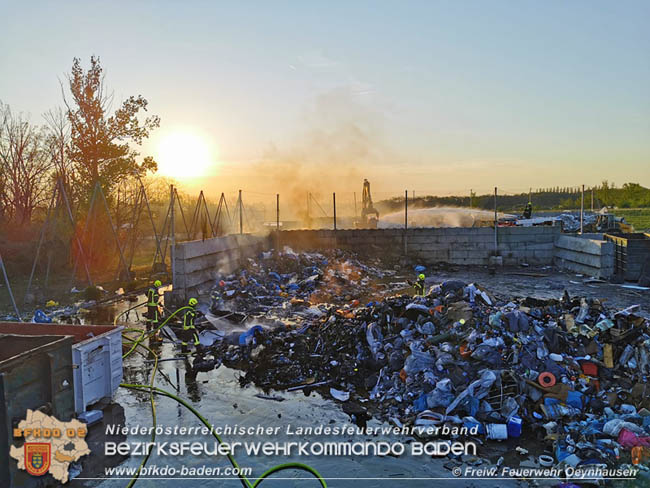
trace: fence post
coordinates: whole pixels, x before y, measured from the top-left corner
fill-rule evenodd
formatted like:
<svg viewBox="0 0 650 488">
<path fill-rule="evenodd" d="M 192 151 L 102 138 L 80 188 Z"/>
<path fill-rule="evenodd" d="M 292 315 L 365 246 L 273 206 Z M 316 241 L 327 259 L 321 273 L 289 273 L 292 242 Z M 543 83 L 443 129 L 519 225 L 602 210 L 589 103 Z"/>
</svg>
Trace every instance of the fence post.
<svg viewBox="0 0 650 488">
<path fill-rule="evenodd" d="M 495 187 L 494 192 L 494 246 L 495 256 L 497 255 L 498 247 L 498 227 L 497 204 L 497 187 Z"/>
<path fill-rule="evenodd" d="M 176 291 L 176 282 L 177 284 L 176 275 L 176 265 L 175 261 L 176 253 L 175 246 L 176 242 L 175 237 L 175 193 L 173 183 L 170 187 L 170 223 L 171 245 L 171 258 L 172 280 L 172 289 Z"/>
<path fill-rule="evenodd" d="M 8 277 L 3 260 L 0 253 L 0 267 L 2 271 L 5 283 L 10 299 L 19 322 L 22 322 L 22 319 L 19 310 L 15 301 L 11 286 Z"/>
<path fill-rule="evenodd" d="M 242 190 L 239 190 L 239 213 L 240 235 L 243 234 L 243 211 L 242 194 Z"/>
<path fill-rule="evenodd" d="M 583 230 L 584 212 L 584 184 L 582 185 L 581 194 L 581 200 L 580 221 L 580 234 L 583 234 Z"/>
<path fill-rule="evenodd" d="M 404 245 L 404 254 L 406 257 L 407 253 L 408 243 L 407 244 L 408 216 L 408 190 L 405 190 L 405 210 L 404 231 L 403 243 Z"/>
<path fill-rule="evenodd" d="M 276 241 L 275 248 L 277 253 L 279 251 L 280 241 L 280 233 L 279 235 L 280 229 L 280 201 L 279 199 L 280 195 L 276 193 Z"/>
</svg>

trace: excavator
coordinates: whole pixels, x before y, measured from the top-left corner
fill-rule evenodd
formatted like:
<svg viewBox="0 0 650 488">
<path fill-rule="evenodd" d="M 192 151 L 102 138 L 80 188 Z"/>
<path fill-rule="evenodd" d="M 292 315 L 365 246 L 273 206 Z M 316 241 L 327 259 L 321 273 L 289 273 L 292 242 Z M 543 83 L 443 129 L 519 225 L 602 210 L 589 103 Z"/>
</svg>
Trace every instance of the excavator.
<svg viewBox="0 0 650 488">
<path fill-rule="evenodd" d="M 374 208 L 370 190 L 370 184 L 368 180 L 364 178 L 362 195 L 362 199 L 361 222 L 357 222 L 357 227 L 360 228 L 376 229 L 379 218 L 379 212 Z"/>
</svg>

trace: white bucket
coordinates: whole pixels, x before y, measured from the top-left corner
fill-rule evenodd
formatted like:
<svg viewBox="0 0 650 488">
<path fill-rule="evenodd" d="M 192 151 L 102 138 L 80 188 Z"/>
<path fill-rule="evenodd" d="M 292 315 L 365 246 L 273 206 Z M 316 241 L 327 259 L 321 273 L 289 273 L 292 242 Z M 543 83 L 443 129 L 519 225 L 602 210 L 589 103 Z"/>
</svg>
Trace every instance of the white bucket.
<svg viewBox="0 0 650 488">
<path fill-rule="evenodd" d="M 497 440 L 504 440 L 508 438 L 507 425 L 505 424 L 486 424 L 487 437 L 488 439 Z"/>
</svg>

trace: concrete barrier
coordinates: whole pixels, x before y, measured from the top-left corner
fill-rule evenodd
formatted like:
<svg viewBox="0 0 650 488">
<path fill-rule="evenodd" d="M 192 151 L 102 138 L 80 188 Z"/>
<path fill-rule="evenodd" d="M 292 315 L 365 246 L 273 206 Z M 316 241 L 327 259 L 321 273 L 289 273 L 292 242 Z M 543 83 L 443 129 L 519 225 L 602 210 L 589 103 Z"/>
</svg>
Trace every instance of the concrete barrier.
<svg viewBox="0 0 650 488">
<path fill-rule="evenodd" d="M 426 263 L 441 262 L 462 265 L 488 265 L 489 257 L 495 253 L 494 228 L 416 228 L 405 231 L 401 229 L 309 230 L 280 231 L 279 236 L 280 244 L 289 246 L 297 250 L 320 248 L 341 248 L 354 250 L 363 253 L 375 253 L 387 255 L 401 255 L 405 253 Z M 497 253 L 503 257 L 504 264 L 515 265 L 524 262 L 541 265 L 552 264 L 555 240 L 560 234 L 561 230 L 559 226 L 540 226 L 536 227 L 502 227 L 498 229 Z M 275 236 L 270 240 L 274 243 Z"/>
<path fill-rule="evenodd" d="M 188 294 L 204 290 L 212 284 L 219 273 L 229 273 L 241 265 L 243 259 L 254 256 L 277 245 L 281 247 L 288 246 L 297 251 L 333 248 L 349 249 L 358 252 L 362 255 L 401 256 L 405 254 L 425 264 L 445 263 L 474 266 L 488 265 L 490 257 L 495 254 L 494 228 L 416 228 L 405 231 L 401 229 L 370 229 L 273 231 L 270 236 L 236 235 L 177 244 L 175 256 L 176 278 L 174 285 L 174 301 L 186 300 Z M 606 279 L 612 276 L 614 265 L 613 244 L 602 241 L 563 235 L 559 226 L 539 226 L 535 227 L 502 227 L 498 229 L 496 252 L 505 265 L 517 265 L 525 262 L 534 265 L 549 265 L 555 263 L 569 270 Z"/>
<path fill-rule="evenodd" d="M 242 264 L 242 260 L 256 255 L 260 252 L 270 247 L 267 237 L 245 234 L 241 234 L 201 240 L 177 243 L 175 250 L 175 281 L 173 285 L 174 293 L 172 298 L 174 302 L 185 301 L 190 293 L 200 292 L 212 285 L 218 273 L 230 273 Z"/>
<path fill-rule="evenodd" d="M 614 244 L 606 241 L 577 236 L 563 235 L 559 235 L 555 242 L 555 263 L 558 267 L 578 273 L 603 279 L 608 279 L 612 277 L 614 273 Z"/>
</svg>

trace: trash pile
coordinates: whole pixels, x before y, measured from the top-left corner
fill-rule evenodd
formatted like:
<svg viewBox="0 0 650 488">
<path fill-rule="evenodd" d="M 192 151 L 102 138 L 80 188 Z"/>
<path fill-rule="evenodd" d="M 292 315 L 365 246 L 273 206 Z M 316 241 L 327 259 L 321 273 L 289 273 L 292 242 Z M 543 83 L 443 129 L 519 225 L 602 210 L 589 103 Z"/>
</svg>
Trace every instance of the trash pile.
<svg viewBox="0 0 650 488">
<path fill-rule="evenodd" d="M 363 305 L 345 299 L 373 285 L 363 279 L 345 279 L 340 270 L 320 254 L 286 253 L 277 260 L 269 257 L 247 267 L 238 278 L 221 282 L 217 304 L 238 299 L 247 308 L 284 304 L 291 310 L 312 310 L 303 316 L 299 327 L 255 330 L 238 344 L 222 340 L 211 350 L 225 365 L 243 370 L 242 385 L 252 383 L 264 389 L 318 391 L 341 402 L 344 410 L 361 426 L 372 416 L 399 425 L 454 425 L 469 427 L 477 441 L 529 438 L 539 465 L 582 466 L 588 464 L 644 463 L 650 453 L 650 394 L 646 379 L 650 371 L 650 337 L 647 318 L 641 317 L 638 305 L 621 311 L 609 310 L 603 301 L 565 295 L 559 300 L 520 299 L 509 301 L 496 297 L 478 285 L 449 280 L 430 288 L 426 296 L 393 295 Z M 364 268 L 349 255 L 344 258 L 367 276 L 382 276 L 380 269 Z M 270 269 L 280 264 L 285 267 L 283 273 Z M 326 304 L 320 299 L 326 296 L 332 300 Z"/>
<path fill-rule="evenodd" d="M 248 259 L 245 266 L 236 273 L 224 276 L 211 289 L 210 311 L 217 316 L 224 316 L 226 312 L 273 319 L 282 319 L 286 324 L 289 320 L 294 326 L 304 320 L 322 316 L 327 308 L 318 304 L 329 304 L 356 303 L 368 296 L 375 296 L 384 289 L 375 281 L 396 273 L 363 263 L 350 251 L 334 250 L 323 253 L 296 253 L 286 246 L 283 251 L 275 254 L 268 252 L 262 253 L 260 260 Z"/>
<path fill-rule="evenodd" d="M 580 217 L 579 213 L 563 213 L 555 217 L 562 221 L 562 227 L 565 232 L 576 232 L 580 230 Z M 583 226 L 595 225 L 597 220 L 597 214 L 585 212 L 583 215 Z"/>
</svg>

